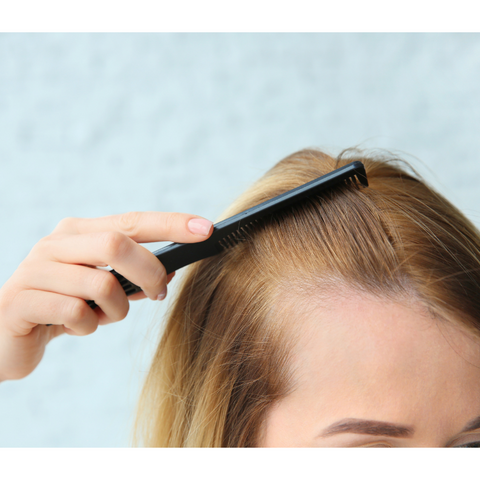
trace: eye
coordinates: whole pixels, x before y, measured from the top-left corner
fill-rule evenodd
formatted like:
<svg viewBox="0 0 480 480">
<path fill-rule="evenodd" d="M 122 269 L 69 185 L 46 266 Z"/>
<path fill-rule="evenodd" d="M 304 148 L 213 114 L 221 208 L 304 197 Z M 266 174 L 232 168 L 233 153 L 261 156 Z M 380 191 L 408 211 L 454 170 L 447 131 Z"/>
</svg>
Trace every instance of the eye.
<svg viewBox="0 0 480 480">
<path fill-rule="evenodd" d="M 453 447 L 451 448 L 480 448 L 480 441 L 476 441 L 474 442 L 468 443 L 460 445 Z"/>
</svg>

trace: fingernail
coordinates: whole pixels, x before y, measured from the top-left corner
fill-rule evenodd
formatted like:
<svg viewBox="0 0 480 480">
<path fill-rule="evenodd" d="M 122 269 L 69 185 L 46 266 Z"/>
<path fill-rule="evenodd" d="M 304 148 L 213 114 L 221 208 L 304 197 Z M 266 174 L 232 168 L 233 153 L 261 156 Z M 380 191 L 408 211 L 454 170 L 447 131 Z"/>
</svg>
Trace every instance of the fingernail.
<svg viewBox="0 0 480 480">
<path fill-rule="evenodd" d="M 164 300 L 167 294 L 167 286 L 165 286 L 161 293 L 157 296 L 157 300 L 162 301 L 160 300 Z"/>
<path fill-rule="evenodd" d="M 194 218 L 196 219 L 191 219 L 188 223 L 188 227 L 191 232 L 195 234 L 198 234 L 206 236 L 208 235 L 213 224 L 211 221 L 204 219 L 198 218 Z"/>
</svg>

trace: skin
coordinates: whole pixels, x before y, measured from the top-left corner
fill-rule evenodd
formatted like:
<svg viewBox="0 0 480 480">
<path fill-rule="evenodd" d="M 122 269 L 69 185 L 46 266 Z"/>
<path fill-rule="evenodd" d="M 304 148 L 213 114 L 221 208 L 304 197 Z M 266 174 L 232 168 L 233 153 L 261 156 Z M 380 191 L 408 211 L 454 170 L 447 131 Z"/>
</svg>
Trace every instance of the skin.
<svg viewBox="0 0 480 480">
<path fill-rule="evenodd" d="M 272 407 L 268 414 L 259 446 L 270 447 L 438 447 L 457 446 L 480 440 L 480 421 L 473 433 L 461 433 L 465 426 L 480 414 L 480 341 L 457 325 L 432 317 L 417 303 L 371 298 L 353 292 L 341 299 L 322 300 L 322 305 L 299 306 L 293 299 L 287 300 L 287 310 L 291 316 L 288 323 L 297 339 L 292 355 L 294 390 Z M 406 438 L 382 434 L 348 432 L 324 435 L 329 426 L 344 419 L 372 420 L 398 424 L 415 431 Z"/>
<path fill-rule="evenodd" d="M 92 334 L 99 326 L 119 321 L 125 318 L 129 309 L 129 300 L 137 300 L 146 298 L 163 300 L 167 293 L 167 285 L 175 273 L 167 275 L 164 267 L 153 254 L 139 243 L 167 241 L 183 243 L 193 243 L 205 240 L 213 233 L 212 222 L 192 214 L 153 212 L 129 212 L 124 214 L 95 218 L 66 218 L 59 223 L 52 233 L 39 241 L 11 277 L 0 290 L 0 381 L 23 378 L 32 372 L 41 360 L 48 342 L 62 334 L 82 336 Z M 140 287 L 143 291 L 127 297 L 116 278 L 108 272 L 94 267 L 108 265 Z M 99 307 L 93 310 L 86 303 L 87 298 L 94 300 Z"/>
</svg>

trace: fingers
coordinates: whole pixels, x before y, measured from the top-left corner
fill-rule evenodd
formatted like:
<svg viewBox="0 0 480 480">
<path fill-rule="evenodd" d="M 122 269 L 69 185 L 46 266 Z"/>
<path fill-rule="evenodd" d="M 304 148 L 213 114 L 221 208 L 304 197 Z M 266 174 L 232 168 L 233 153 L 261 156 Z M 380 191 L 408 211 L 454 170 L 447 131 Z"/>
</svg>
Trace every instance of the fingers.
<svg viewBox="0 0 480 480">
<path fill-rule="evenodd" d="M 125 214 L 94 218 L 66 218 L 59 223 L 53 233 L 40 241 L 31 252 L 34 257 L 46 258 L 61 263 L 98 266 L 109 265 L 119 273 L 141 288 L 150 299 L 155 300 L 162 294 L 166 283 L 166 270 L 153 254 L 137 242 L 170 241 L 188 243 L 205 240 L 213 231 L 212 222 L 194 215 L 179 213 L 147 212 L 130 212 Z M 113 289 L 113 284 L 107 283 L 104 290 Z"/>
<path fill-rule="evenodd" d="M 104 232 L 79 235 L 55 236 L 48 237 L 43 240 L 41 256 L 45 259 L 55 262 L 70 264 L 97 265 L 101 263 L 106 263 L 129 280 L 140 287 L 150 299 L 155 300 L 166 285 L 167 277 L 165 269 L 159 260 L 151 252 L 128 237 L 118 232 Z M 109 273 L 102 270 L 96 269 L 100 272 Z M 114 287 L 109 284 L 105 287 Z"/>
<path fill-rule="evenodd" d="M 65 332 L 74 335 L 87 335 L 92 333 L 98 328 L 99 316 L 87 304 L 84 300 L 55 293 L 36 290 L 23 290 L 19 295 L 19 301 L 16 306 L 15 319 L 17 328 L 24 330 L 28 334 L 36 324 L 43 325 L 48 324 L 59 325 L 63 324 Z"/>
<path fill-rule="evenodd" d="M 37 325 L 53 324 L 52 328 L 46 329 L 50 339 L 65 333 L 72 335 L 87 335 L 94 332 L 98 326 L 115 322 L 125 318 L 129 310 L 129 303 L 126 295 L 116 278 L 110 272 L 85 266 L 65 264 L 45 261 L 46 262 L 24 262 L 17 272 L 17 277 L 22 285 L 22 290 L 15 295 L 16 299 L 14 315 L 14 325 L 10 326 L 15 335 L 28 335 Z M 94 299 L 100 308 L 93 310 L 88 306 L 84 299 Z M 135 299 L 146 298 L 145 292 L 139 292 L 132 296 Z M 166 283 L 170 282 L 176 274 L 174 272 L 166 277 Z"/>
<path fill-rule="evenodd" d="M 90 266 L 104 266 L 109 265 L 144 291 L 131 296 L 132 301 L 147 296 L 153 300 L 165 298 L 167 284 L 173 278 L 174 272 L 167 277 L 165 268 L 151 252 L 137 243 L 169 240 L 182 243 L 198 242 L 206 239 L 213 231 L 212 222 L 193 215 L 177 213 L 143 212 L 133 212 L 125 214 L 91 219 L 66 218 L 60 222 L 54 232 L 37 243 L 15 274 L 15 280 L 20 288 L 15 296 L 15 314 L 10 316 L 17 319 L 11 327 L 15 335 L 28 335 L 37 325 L 41 325 L 54 324 L 46 336 L 54 337 L 64 332 L 76 335 L 86 335 L 94 332 L 98 326 L 125 318 L 129 309 L 129 302 L 117 279 L 110 273 Z M 84 300 L 93 299 L 99 308 L 92 310 Z"/>
<path fill-rule="evenodd" d="M 189 243 L 202 241 L 209 237 L 213 231 L 212 222 L 201 217 L 189 214 L 179 213 L 151 212 L 132 212 L 95 218 L 65 218 L 58 224 L 53 233 L 82 234 L 102 232 L 119 232 L 138 243 L 169 241 L 180 243 Z"/>
<path fill-rule="evenodd" d="M 61 236 L 51 236 L 43 242 L 42 256 L 48 260 L 56 262 L 70 264 L 97 265 L 101 263 L 106 263 L 129 280 L 140 287 L 150 299 L 155 300 L 166 284 L 167 275 L 165 269 L 158 259 L 151 252 L 128 237 L 118 232 L 102 232 L 77 235 Z M 98 272 L 109 273 L 97 268 Z"/>
<path fill-rule="evenodd" d="M 126 295 L 117 279 L 110 272 L 85 266 L 43 261 L 44 262 L 32 262 L 22 268 L 28 267 L 28 276 L 24 275 L 23 281 L 25 288 L 52 292 L 88 300 L 93 299 L 111 321 L 117 321 L 125 318 L 129 310 L 129 304 Z"/>
</svg>

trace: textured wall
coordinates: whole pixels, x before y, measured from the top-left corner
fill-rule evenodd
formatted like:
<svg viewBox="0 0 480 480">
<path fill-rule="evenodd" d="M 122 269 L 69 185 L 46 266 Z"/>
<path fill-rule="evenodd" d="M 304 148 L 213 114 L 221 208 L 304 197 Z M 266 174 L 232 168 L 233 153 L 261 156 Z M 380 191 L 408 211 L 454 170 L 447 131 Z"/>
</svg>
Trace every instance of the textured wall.
<svg viewBox="0 0 480 480">
<path fill-rule="evenodd" d="M 38 240 L 52 231 L 59 220 L 67 216 L 93 217 L 135 210 L 183 211 L 198 214 L 214 220 L 235 196 L 283 156 L 308 146 L 323 147 L 334 153 L 356 144 L 405 151 L 417 158 L 407 157 L 428 180 L 480 225 L 478 188 L 480 136 L 480 36 L 467 34 L 87 34 L 4 35 L 0 35 L 0 284 L 4 283 Z M 148 368 L 148 357 L 156 340 L 151 328 L 160 322 L 163 306 L 147 300 L 133 303 L 125 321 L 100 328 L 89 337 L 60 336 L 49 345 L 41 365 L 25 380 L 0 383 L 0 446 L 126 446 L 142 373 Z"/>
</svg>

